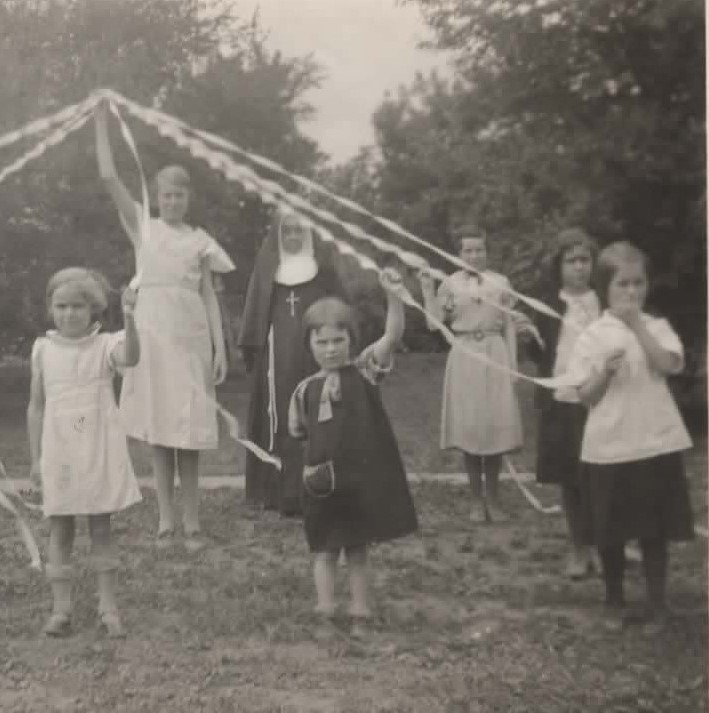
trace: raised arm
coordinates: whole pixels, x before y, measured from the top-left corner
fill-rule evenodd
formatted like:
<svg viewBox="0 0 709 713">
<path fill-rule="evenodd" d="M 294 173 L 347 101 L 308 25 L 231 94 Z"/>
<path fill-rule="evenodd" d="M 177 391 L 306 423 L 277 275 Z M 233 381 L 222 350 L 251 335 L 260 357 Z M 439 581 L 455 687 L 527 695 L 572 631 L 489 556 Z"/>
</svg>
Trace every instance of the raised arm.
<svg viewBox="0 0 709 713">
<path fill-rule="evenodd" d="M 382 272 L 381 283 L 387 295 L 387 312 L 384 333 L 380 339 L 372 345 L 371 350 L 378 365 L 384 365 L 390 362 L 393 351 L 403 336 L 405 327 L 405 316 L 402 298 L 404 287 L 400 276 L 395 270 L 388 268 Z"/>
<path fill-rule="evenodd" d="M 100 176 L 118 211 L 125 229 L 132 242 L 137 248 L 140 242 L 140 224 L 138 207 L 125 186 L 119 178 L 114 163 L 108 132 L 108 102 L 104 99 L 97 106 L 94 112 L 97 158 Z"/>
</svg>

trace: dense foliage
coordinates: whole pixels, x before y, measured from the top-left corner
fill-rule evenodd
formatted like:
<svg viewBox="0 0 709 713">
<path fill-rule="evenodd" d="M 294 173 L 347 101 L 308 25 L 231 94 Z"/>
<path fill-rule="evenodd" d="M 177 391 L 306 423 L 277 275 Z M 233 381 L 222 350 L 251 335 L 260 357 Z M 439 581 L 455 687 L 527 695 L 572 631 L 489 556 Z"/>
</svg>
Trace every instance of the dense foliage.
<svg viewBox="0 0 709 713">
<path fill-rule="evenodd" d="M 420 77 L 384 101 L 374 116 L 377 145 L 334 173 L 334 184 L 402 223 L 414 232 L 452 251 L 451 225 L 468 220 L 483 226 L 491 237 L 494 262 L 523 290 L 541 290 L 549 242 L 561 226 L 580 224 L 603 243 L 616 239 L 631 239 L 650 254 L 654 269 L 653 303 L 672 317 L 688 342 L 705 344 L 706 302 L 704 5 L 696 0 L 408 0 L 420 6 L 434 34 L 434 47 L 451 52 L 455 59 L 451 78 Z"/>
<path fill-rule="evenodd" d="M 312 111 L 302 95 L 321 80 L 320 70 L 307 58 L 290 59 L 268 49 L 256 19 L 244 22 L 228 11 L 233 4 L 187 0 L 0 0 L 0 61 L 4 69 L 0 92 L 0 134 L 80 99 L 99 86 L 109 86 L 143 104 L 156 104 L 185 120 L 272 158 L 301 173 L 311 173 L 324 158 L 313 141 L 302 134 L 298 123 Z M 98 181 L 92 130 L 89 125 L 0 186 L 0 336 L 3 351 L 26 350 L 29 342 L 45 325 L 42 290 L 50 273 L 66 264 L 79 263 L 102 269 L 116 287 L 129 279 L 133 266 L 133 256 L 111 204 Z M 131 122 L 148 177 L 168 161 L 188 165 L 197 190 L 189 218 L 222 240 L 240 268 L 229 280 L 226 288 L 236 312 L 267 220 L 266 210 L 256 198 L 243 195 L 236 184 L 229 183 L 149 128 Z M 117 134 L 114 138 L 119 171 L 138 196 L 137 174 L 133 160 Z M 5 166 L 32 146 L 31 140 L 0 150 L 0 163 Z"/>
</svg>

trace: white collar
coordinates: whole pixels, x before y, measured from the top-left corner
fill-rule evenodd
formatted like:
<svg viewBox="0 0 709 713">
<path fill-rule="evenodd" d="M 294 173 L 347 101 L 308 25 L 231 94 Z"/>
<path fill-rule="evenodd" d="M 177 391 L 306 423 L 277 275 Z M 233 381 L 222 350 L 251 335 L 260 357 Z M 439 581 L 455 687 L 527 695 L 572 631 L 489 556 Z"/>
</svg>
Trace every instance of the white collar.
<svg viewBox="0 0 709 713">
<path fill-rule="evenodd" d="M 599 301 L 595 291 L 590 289 L 582 293 L 571 293 L 566 291 L 562 288 L 559 293 L 559 298 L 567 304 L 579 304 L 585 307 L 599 307 Z"/>
<path fill-rule="evenodd" d="M 318 267 L 317 263 L 312 255 L 302 254 L 291 256 L 285 256 L 282 252 L 281 260 L 274 277 L 276 283 L 288 286 L 292 286 L 304 283 L 313 279 L 318 271 Z"/>
<path fill-rule="evenodd" d="M 98 334 L 101 327 L 101 322 L 95 322 L 90 327 L 89 331 L 83 336 L 76 338 L 70 338 L 62 336 L 57 329 L 49 330 L 46 332 L 46 336 L 53 341 L 66 344 L 80 344 L 88 341 Z"/>
</svg>

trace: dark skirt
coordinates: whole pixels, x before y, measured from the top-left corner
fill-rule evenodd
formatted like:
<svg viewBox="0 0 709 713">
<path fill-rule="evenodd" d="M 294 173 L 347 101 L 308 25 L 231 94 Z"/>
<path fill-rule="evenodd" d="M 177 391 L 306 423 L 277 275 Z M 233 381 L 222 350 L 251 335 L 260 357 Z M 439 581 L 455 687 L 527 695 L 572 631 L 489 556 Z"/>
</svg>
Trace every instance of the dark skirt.
<svg viewBox="0 0 709 713">
<path fill-rule="evenodd" d="M 583 434 L 588 412 L 585 406 L 579 403 L 560 402 L 552 399 L 541 413 L 538 428 L 536 478 L 539 483 L 548 483 L 578 486 L 581 467 L 580 460 L 580 453 Z"/>
<path fill-rule="evenodd" d="M 587 520 L 584 534 L 587 544 L 602 548 L 637 539 L 661 539 L 665 541 L 684 541 L 694 539 L 693 519 L 681 452 L 676 452 L 642 460 L 613 464 L 583 464 L 582 483 Z"/>
</svg>

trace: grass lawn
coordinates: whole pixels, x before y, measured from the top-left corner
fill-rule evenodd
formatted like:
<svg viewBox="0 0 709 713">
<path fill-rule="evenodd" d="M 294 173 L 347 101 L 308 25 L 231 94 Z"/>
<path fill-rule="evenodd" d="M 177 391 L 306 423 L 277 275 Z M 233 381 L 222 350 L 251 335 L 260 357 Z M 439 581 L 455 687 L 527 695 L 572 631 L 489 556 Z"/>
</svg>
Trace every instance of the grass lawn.
<svg viewBox="0 0 709 713">
<path fill-rule="evenodd" d="M 334 634 L 321 638 L 310 611 L 313 601 L 308 555 L 299 522 L 268 515 L 256 516 L 243 507 L 240 491 L 225 489 L 203 493 L 203 520 L 214 544 L 199 555 L 188 555 L 182 547 L 157 552 L 152 543 L 157 504 L 150 490 L 141 504 L 114 518 L 123 565 L 119 593 L 129 637 L 119 642 L 105 640 L 95 629 L 94 579 L 86 564 L 88 544 L 85 524 L 81 521 L 77 539 L 75 635 L 65 641 L 47 641 L 38 634 L 51 605 L 48 587 L 41 574 L 27 568 L 27 558 L 10 518 L 0 514 L 0 709 L 1 713 L 210 711 L 385 713 L 539 712 L 550 713 L 707 711 L 707 542 L 702 540 L 672 547 L 670 591 L 678 616 L 664 633 L 650 638 L 633 625 L 620 634 L 609 634 L 598 625 L 602 587 L 599 578 L 573 584 L 559 576 L 565 557 L 564 520 L 532 511 L 511 483 L 503 483 L 503 498 L 513 517 L 509 524 L 477 526 L 468 523 L 466 492 L 461 486 L 427 482 L 413 488 L 422 528 L 418 536 L 377 547 L 372 554 L 372 579 L 378 622 L 362 641 L 349 637 L 344 613 Z M 419 472 L 460 471 L 458 457 L 439 454 L 437 446 L 443 355 L 401 355 L 397 370 L 384 385 L 384 396 L 409 470 Z M 12 476 L 24 477 L 28 471 L 24 416 L 27 380 L 23 371 L 0 373 L 0 455 Z M 706 525 L 706 439 L 702 437 L 686 459 L 697 521 Z M 242 472 L 242 454 L 229 442 L 205 463 L 205 471 L 222 474 Z M 528 387 L 520 388 L 528 446 L 514 459 L 519 470 L 532 470 L 534 420 Z M 245 408 L 244 380 L 236 379 L 227 384 L 219 398 L 241 418 Z M 633 605 L 642 604 L 643 586 L 639 565 L 630 566 L 627 577 L 628 598 Z M 546 505 L 558 501 L 554 488 L 534 487 Z M 134 450 L 139 472 L 148 473 L 144 452 Z M 46 525 L 32 515 L 35 531 L 46 535 Z M 344 601 L 346 584 L 344 573 L 338 583 Z"/>
</svg>

